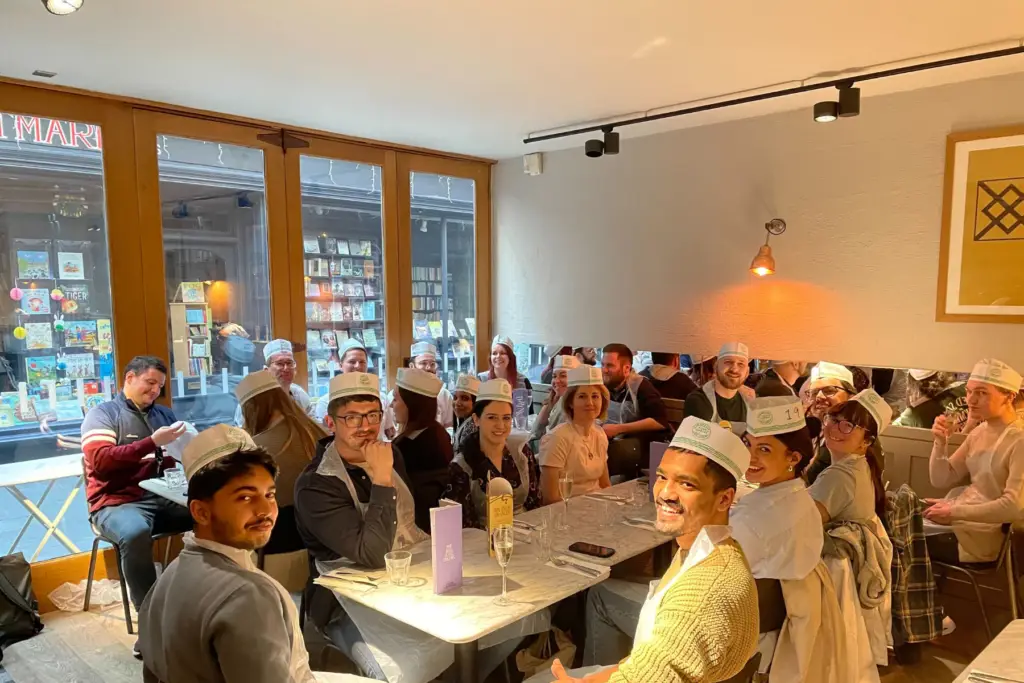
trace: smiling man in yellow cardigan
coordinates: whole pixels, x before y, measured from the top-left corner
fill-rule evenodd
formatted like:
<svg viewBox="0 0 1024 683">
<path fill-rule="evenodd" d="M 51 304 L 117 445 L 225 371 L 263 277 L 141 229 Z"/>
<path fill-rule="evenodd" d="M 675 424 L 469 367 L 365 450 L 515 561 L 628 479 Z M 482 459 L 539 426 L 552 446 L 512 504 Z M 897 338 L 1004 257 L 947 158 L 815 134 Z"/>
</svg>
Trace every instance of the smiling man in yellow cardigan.
<svg viewBox="0 0 1024 683">
<path fill-rule="evenodd" d="M 614 683 L 711 683 L 726 680 L 738 673 L 756 650 L 759 620 L 756 589 L 746 560 L 738 544 L 730 537 L 727 514 L 735 496 L 737 481 L 749 465 L 750 455 L 742 441 L 727 429 L 695 417 L 685 418 L 657 470 L 655 489 L 658 530 L 674 535 L 680 548 L 664 578 L 653 584 L 641 611 L 631 654 L 620 663 L 574 678 L 557 661 L 551 670 L 557 682 Z"/>
</svg>

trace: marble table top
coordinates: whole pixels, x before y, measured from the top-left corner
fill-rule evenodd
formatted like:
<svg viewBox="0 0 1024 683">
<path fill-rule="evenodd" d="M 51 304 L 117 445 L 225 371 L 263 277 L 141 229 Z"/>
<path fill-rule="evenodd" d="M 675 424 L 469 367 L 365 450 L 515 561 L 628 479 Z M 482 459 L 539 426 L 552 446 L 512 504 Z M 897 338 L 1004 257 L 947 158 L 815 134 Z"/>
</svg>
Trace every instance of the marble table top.
<svg viewBox="0 0 1024 683">
<path fill-rule="evenodd" d="M 440 596 L 433 593 L 430 541 L 413 546 L 409 586 L 398 587 L 383 583 L 375 589 L 353 583 L 331 582 L 329 587 L 337 593 L 449 643 L 472 642 L 602 581 L 608 575 L 592 578 L 549 566 L 538 555 L 535 534 L 526 544 L 517 533 L 513 556 L 507 568 L 510 606 L 496 606 L 493 601 L 501 593 L 501 570 L 495 559 L 488 556 L 486 532 L 476 529 L 463 529 L 463 585 Z M 579 496 L 571 500 L 569 506 L 569 531 L 553 531 L 552 553 L 573 556 L 566 548 L 577 540 L 615 548 L 615 555 L 606 559 L 578 556 L 589 563 L 611 566 L 672 540 L 666 535 L 622 524 L 623 517 L 654 519 L 654 506 L 649 501 L 639 508 Z M 522 514 L 516 518 L 537 525 L 553 512 L 563 508 L 561 503 Z M 628 495 L 628 484 L 621 484 L 605 491 L 619 495 Z M 386 578 L 381 570 L 364 574 L 375 579 Z"/>
<path fill-rule="evenodd" d="M 184 507 L 188 506 L 187 497 L 187 486 L 178 488 L 172 488 L 168 486 L 165 479 L 163 477 L 142 480 L 138 485 L 143 489 L 149 491 Z"/>
<path fill-rule="evenodd" d="M 974 671 L 1001 676 L 1016 680 L 1024 681 L 1024 619 L 1019 619 L 1010 623 L 966 668 L 954 683 L 967 683 L 970 672 Z"/>
</svg>

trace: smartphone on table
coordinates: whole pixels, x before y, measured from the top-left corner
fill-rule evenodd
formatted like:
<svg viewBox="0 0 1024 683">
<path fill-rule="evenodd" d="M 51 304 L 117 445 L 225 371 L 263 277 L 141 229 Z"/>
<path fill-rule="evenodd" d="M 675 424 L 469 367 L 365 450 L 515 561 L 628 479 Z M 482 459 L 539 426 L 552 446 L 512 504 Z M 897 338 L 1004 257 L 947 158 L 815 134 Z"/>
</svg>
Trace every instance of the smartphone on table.
<svg viewBox="0 0 1024 683">
<path fill-rule="evenodd" d="M 614 556 L 615 550 L 611 548 L 594 544 L 583 542 L 575 542 L 568 547 L 569 551 L 582 554 L 604 559 Z"/>
</svg>

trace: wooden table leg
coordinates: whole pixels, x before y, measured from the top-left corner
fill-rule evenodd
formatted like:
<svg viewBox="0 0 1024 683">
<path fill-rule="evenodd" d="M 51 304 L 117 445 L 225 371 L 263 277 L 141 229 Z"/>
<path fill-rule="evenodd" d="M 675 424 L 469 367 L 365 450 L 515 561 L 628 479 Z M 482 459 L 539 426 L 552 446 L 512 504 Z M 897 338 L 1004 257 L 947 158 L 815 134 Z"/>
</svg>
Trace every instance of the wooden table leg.
<svg viewBox="0 0 1024 683">
<path fill-rule="evenodd" d="M 459 683 L 476 683 L 478 676 L 478 654 L 479 652 L 478 641 L 467 643 L 454 644 L 454 652 L 455 666 Z"/>
</svg>

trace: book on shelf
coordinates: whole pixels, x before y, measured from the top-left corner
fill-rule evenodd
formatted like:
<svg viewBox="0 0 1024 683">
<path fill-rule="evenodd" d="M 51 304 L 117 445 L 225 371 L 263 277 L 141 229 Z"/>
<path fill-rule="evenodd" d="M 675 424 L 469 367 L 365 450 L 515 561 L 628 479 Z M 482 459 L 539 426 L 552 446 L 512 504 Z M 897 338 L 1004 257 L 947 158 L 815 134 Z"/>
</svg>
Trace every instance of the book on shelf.
<svg viewBox="0 0 1024 683">
<path fill-rule="evenodd" d="M 352 306 L 347 304 L 342 305 L 343 317 L 343 321 L 352 321 L 353 317 Z"/>
<path fill-rule="evenodd" d="M 336 242 L 336 253 L 340 255 L 348 255 L 350 254 L 348 242 L 345 240 L 338 239 Z"/>
<path fill-rule="evenodd" d="M 311 281 L 306 282 L 306 297 L 319 297 L 320 293 L 320 290 L 317 282 Z"/>
<path fill-rule="evenodd" d="M 361 255 L 362 249 L 359 241 L 355 240 L 348 240 L 349 250 L 350 255 Z"/>
<path fill-rule="evenodd" d="M 70 379 L 85 379 L 97 377 L 95 370 L 95 358 L 92 353 L 77 353 L 75 354 L 65 354 L 62 358 L 65 365 L 65 376 Z"/>
<path fill-rule="evenodd" d="M 97 344 L 97 325 L 95 320 L 89 320 L 85 321 L 68 321 L 65 323 L 64 336 L 64 345 L 70 347 L 95 347 Z"/>
<path fill-rule="evenodd" d="M 458 336 L 454 323 L 451 319 L 448 319 L 447 324 L 448 337 L 454 338 Z"/>
<path fill-rule="evenodd" d="M 341 268 L 340 273 L 342 276 L 349 277 L 353 275 L 353 259 L 341 259 Z"/>
<path fill-rule="evenodd" d="M 315 330 L 307 330 L 306 335 L 306 340 L 307 350 L 314 351 L 323 349 L 322 339 L 320 333 Z"/>
<path fill-rule="evenodd" d="M 375 330 L 371 328 L 368 328 L 363 331 L 363 338 L 362 343 L 368 348 L 375 348 L 378 344 Z"/>
<path fill-rule="evenodd" d="M 414 340 L 424 340 L 430 338 L 430 333 L 426 318 L 416 318 L 414 321 Z"/>
<path fill-rule="evenodd" d="M 190 375 L 210 374 L 210 370 L 209 359 L 204 357 L 202 358 L 194 357 L 189 359 L 189 371 Z"/>
<path fill-rule="evenodd" d="M 51 279 L 49 257 L 49 252 L 45 251 L 22 251 L 18 250 L 16 255 L 18 266 L 18 275 L 19 279 Z"/>
<path fill-rule="evenodd" d="M 191 307 L 185 309 L 185 320 L 186 324 L 194 325 L 195 324 L 205 324 L 206 320 L 206 312 L 205 307 Z"/>
<path fill-rule="evenodd" d="M 329 275 L 332 277 L 340 277 L 342 274 L 341 268 L 341 264 L 340 260 L 336 259 L 331 259 L 329 262 Z"/>
<path fill-rule="evenodd" d="M 208 331 L 205 325 L 189 325 L 188 328 L 190 337 L 208 337 Z"/>
<path fill-rule="evenodd" d="M 363 301 L 360 306 L 362 320 L 377 320 L 376 309 L 376 302 L 372 301 Z"/>
<path fill-rule="evenodd" d="M 45 350 L 53 347 L 53 326 L 49 321 L 42 323 L 25 323 L 23 326 L 26 332 L 25 341 L 27 350 Z"/>
<path fill-rule="evenodd" d="M 342 280 L 331 280 L 331 293 L 333 297 L 342 297 L 346 296 L 346 283 Z"/>
<path fill-rule="evenodd" d="M 418 266 L 413 266 L 413 280 L 436 282 L 441 282 L 441 269 L 437 268 Z"/>
<path fill-rule="evenodd" d="M 180 301 L 184 303 L 205 303 L 205 297 L 204 282 L 182 282 L 179 286 L 178 293 L 180 296 Z"/>
<path fill-rule="evenodd" d="M 443 337 L 443 329 L 440 321 L 429 321 L 428 326 L 429 332 L 431 337 L 437 339 Z"/>
<path fill-rule="evenodd" d="M 355 338 L 355 335 L 350 335 L 350 330 L 339 329 L 335 331 L 337 340 L 340 345 L 349 340 L 350 336 Z"/>
<path fill-rule="evenodd" d="M 320 254 L 319 239 L 314 237 L 311 238 L 308 237 L 303 239 L 304 249 L 305 254 Z"/>
<path fill-rule="evenodd" d="M 355 284 L 350 282 L 345 284 L 344 289 L 344 297 L 355 297 Z"/>
<path fill-rule="evenodd" d="M 329 311 L 328 320 L 334 322 L 340 322 L 345 320 L 343 309 L 344 309 L 344 304 L 340 302 L 333 302 L 330 306 Z"/>
<path fill-rule="evenodd" d="M 338 349 L 338 341 L 334 330 L 322 330 L 320 333 L 323 347 L 327 349 Z"/>
<path fill-rule="evenodd" d="M 368 297 L 372 297 L 376 296 L 376 292 L 375 287 L 370 283 L 368 282 L 364 284 L 364 294 Z"/>
<path fill-rule="evenodd" d="M 332 297 L 332 283 L 325 281 L 317 283 L 319 284 L 319 295 L 322 297 Z"/>
<path fill-rule="evenodd" d="M 370 278 L 374 277 L 375 271 L 375 263 L 371 260 L 363 260 L 363 277 Z"/>
<path fill-rule="evenodd" d="M 22 308 L 28 315 L 48 315 L 51 313 L 50 294 L 50 289 L 46 288 L 36 288 L 32 289 L 24 290 L 22 301 Z"/>
<path fill-rule="evenodd" d="M 83 314 L 89 312 L 89 285 L 85 284 L 69 283 L 63 285 L 64 298 L 61 302 L 61 309 L 64 314 Z"/>
<path fill-rule="evenodd" d="M 204 342 L 189 341 L 189 356 L 195 358 L 202 357 L 206 357 L 208 348 L 207 344 Z"/>
<path fill-rule="evenodd" d="M 352 321 L 362 321 L 362 309 L 361 305 L 357 304 L 351 306 L 352 316 Z"/>
<path fill-rule="evenodd" d="M 363 262 L 359 261 L 354 261 L 353 263 L 351 276 L 356 277 L 363 277 L 364 273 Z"/>
<path fill-rule="evenodd" d="M 354 292 L 353 296 L 360 297 L 364 297 L 364 287 L 362 283 L 357 282 L 353 284 L 353 292 Z"/>
<path fill-rule="evenodd" d="M 337 254 L 337 242 L 336 238 L 331 237 L 327 237 L 324 241 L 324 249 L 325 253 L 330 254 Z"/>
<path fill-rule="evenodd" d="M 58 266 L 58 278 L 66 280 L 85 280 L 84 255 L 80 252 L 58 252 L 57 256 Z"/>
</svg>

